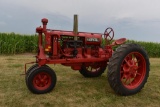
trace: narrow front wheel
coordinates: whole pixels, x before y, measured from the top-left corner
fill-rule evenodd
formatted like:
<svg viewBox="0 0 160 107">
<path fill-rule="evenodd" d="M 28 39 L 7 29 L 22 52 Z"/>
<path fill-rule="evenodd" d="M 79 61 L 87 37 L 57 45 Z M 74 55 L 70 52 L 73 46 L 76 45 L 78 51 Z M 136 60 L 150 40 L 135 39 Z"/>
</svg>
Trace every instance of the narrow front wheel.
<svg viewBox="0 0 160 107">
<path fill-rule="evenodd" d="M 27 86 L 30 91 L 37 94 L 41 94 L 49 92 L 54 88 L 56 84 L 56 80 L 57 80 L 55 72 L 50 68 L 45 66 L 41 66 L 43 67 L 40 67 L 36 69 L 29 73 L 26 79 L 27 83 L 28 83 Z"/>
</svg>

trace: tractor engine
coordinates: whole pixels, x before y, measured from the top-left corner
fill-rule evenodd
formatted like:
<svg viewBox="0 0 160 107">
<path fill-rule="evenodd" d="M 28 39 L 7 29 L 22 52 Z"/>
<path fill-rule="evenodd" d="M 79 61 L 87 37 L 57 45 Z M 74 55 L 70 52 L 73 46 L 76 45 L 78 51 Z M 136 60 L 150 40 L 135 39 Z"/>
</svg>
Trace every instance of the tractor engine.
<svg viewBox="0 0 160 107">
<path fill-rule="evenodd" d="M 72 36 L 61 36 L 61 47 L 62 51 L 61 54 L 63 58 L 69 57 L 72 58 L 76 57 L 77 58 L 88 57 L 86 58 L 93 57 L 98 57 L 102 39 L 101 35 L 95 34 L 88 34 L 89 36 L 84 35 L 84 33 L 79 33 L 78 40 L 74 40 L 74 37 Z M 92 37 L 89 37 L 90 36 Z"/>
</svg>

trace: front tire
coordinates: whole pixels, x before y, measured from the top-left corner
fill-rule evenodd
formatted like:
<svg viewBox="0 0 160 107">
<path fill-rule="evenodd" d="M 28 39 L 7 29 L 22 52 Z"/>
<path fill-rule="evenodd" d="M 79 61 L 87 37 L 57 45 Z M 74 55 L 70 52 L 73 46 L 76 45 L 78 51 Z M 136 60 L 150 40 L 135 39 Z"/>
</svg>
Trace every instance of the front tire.
<svg viewBox="0 0 160 107">
<path fill-rule="evenodd" d="M 147 81 L 147 79 L 149 75 L 150 66 L 149 59 L 146 52 L 140 45 L 136 44 L 125 44 L 116 49 L 111 58 L 109 59 L 108 72 L 108 81 L 112 89 L 118 94 L 126 96 L 127 95 L 131 95 L 136 93 L 140 91 L 144 86 Z"/>
<path fill-rule="evenodd" d="M 38 68 L 38 64 L 37 63 L 33 65 L 26 71 L 25 79 L 26 85 L 28 84 L 27 81 L 28 76 L 30 73 L 31 72 Z M 48 65 L 42 65 L 46 67 L 47 67 L 51 69 Z"/>
<path fill-rule="evenodd" d="M 27 78 L 29 73 L 33 71 L 31 70 L 34 70 L 38 68 L 38 64 L 37 63 L 33 65 L 26 71 L 25 80 L 27 86 L 28 82 L 27 84 Z"/>
<path fill-rule="evenodd" d="M 55 87 L 57 78 L 55 72 L 50 68 L 46 66 L 43 66 L 36 69 L 33 69 L 28 75 L 26 79 L 27 86 L 30 91 L 36 94 L 43 94 L 49 92 Z"/>
</svg>

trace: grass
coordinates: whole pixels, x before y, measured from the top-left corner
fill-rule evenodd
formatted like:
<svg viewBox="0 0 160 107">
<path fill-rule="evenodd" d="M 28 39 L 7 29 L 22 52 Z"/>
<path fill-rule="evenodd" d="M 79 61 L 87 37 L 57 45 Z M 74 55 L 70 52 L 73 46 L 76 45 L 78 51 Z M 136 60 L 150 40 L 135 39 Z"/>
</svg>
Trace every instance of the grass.
<svg viewBox="0 0 160 107">
<path fill-rule="evenodd" d="M 159 107 L 160 103 L 160 75 L 159 71 L 160 67 L 160 58 L 151 58 L 150 60 L 151 66 L 150 75 L 146 84 L 142 91 L 134 95 L 130 96 L 125 96 L 127 97 L 116 95 L 110 87 L 106 77 L 107 69 L 101 77 L 95 78 L 84 78 L 78 71 L 74 71 L 69 68 L 71 67 L 67 67 L 60 65 L 50 65 L 56 71 L 57 79 L 57 83 L 55 89 L 51 92 L 46 94 L 38 95 L 31 93 L 27 88 L 25 84 L 24 75 L 19 75 L 24 73 L 24 63 L 29 62 L 35 60 L 34 55 L 27 54 L 23 55 L 13 55 L 7 56 L 1 55 L 0 58 L 0 107 L 56 107 L 125 107 L 123 106 L 131 107 L 135 107 L 139 106 L 144 107 Z"/>
</svg>

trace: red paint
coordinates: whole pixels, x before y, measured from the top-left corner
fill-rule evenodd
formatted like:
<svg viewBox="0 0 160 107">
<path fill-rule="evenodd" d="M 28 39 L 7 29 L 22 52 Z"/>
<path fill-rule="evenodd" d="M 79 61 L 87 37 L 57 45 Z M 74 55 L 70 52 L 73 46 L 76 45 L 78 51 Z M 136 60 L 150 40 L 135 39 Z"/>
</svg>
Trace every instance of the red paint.
<svg viewBox="0 0 160 107">
<path fill-rule="evenodd" d="M 32 83 L 33 81 L 33 86 L 38 90 L 44 90 L 50 87 L 51 83 L 51 76 L 47 73 L 45 72 L 41 72 L 37 74 L 34 76 Z"/>
<path fill-rule="evenodd" d="M 131 52 L 133 53 L 128 54 L 124 59 L 121 65 L 121 80 L 124 86 L 129 89 L 134 89 L 138 87 L 139 85 L 140 87 L 140 85 L 144 79 L 146 72 L 146 63 L 144 58 L 140 53 L 136 52 Z"/>
</svg>

